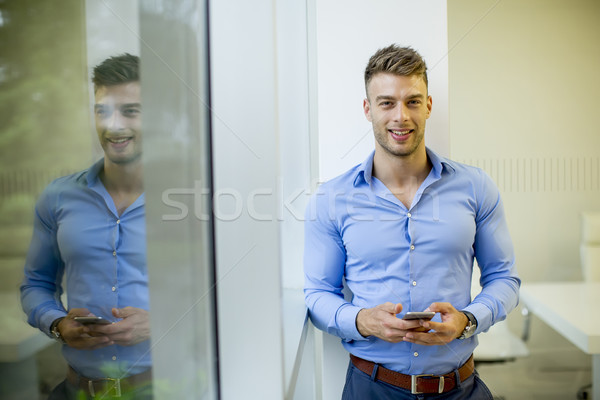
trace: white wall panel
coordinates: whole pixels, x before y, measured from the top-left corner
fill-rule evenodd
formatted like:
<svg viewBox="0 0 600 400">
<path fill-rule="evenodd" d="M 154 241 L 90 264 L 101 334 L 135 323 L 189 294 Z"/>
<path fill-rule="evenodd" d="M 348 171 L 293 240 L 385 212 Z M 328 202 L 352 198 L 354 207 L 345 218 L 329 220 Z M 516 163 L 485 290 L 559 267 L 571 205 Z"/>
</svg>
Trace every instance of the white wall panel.
<svg viewBox="0 0 600 400">
<path fill-rule="evenodd" d="M 334 177 L 363 161 L 375 145 L 371 125 L 364 117 L 362 105 L 365 94 L 363 74 L 369 58 L 376 50 L 394 43 L 404 46 L 411 46 L 422 55 L 428 66 L 429 92 L 433 99 L 433 110 L 427 125 L 425 138 L 426 144 L 443 155 L 449 154 L 448 120 L 448 72 L 447 55 L 448 49 L 446 7 L 446 0 L 419 2 L 407 0 L 386 0 L 371 2 L 352 0 L 341 3 L 333 0 L 316 1 L 317 35 L 318 93 L 319 179 L 323 181 Z"/>
<path fill-rule="evenodd" d="M 283 398 L 283 373 L 281 297 L 280 246 L 279 224 L 276 218 L 278 206 L 275 194 L 278 181 L 279 161 L 279 132 L 277 122 L 277 111 L 275 12 L 274 1 L 249 1 L 235 0 L 226 2 L 214 1 L 210 3 L 210 42 L 214 172 L 215 194 L 222 193 L 216 200 L 216 246 L 220 376 L 222 400 L 250 399 L 277 400 Z"/>
</svg>

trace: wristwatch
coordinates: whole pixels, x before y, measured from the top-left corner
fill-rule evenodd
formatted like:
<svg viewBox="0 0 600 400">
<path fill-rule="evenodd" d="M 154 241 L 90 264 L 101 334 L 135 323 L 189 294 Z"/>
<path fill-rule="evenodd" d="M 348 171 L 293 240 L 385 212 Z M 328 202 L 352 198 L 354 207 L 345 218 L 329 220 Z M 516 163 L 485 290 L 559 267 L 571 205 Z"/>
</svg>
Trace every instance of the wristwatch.
<svg viewBox="0 0 600 400">
<path fill-rule="evenodd" d="M 467 311 L 461 311 L 468 319 L 468 320 L 467 324 L 462 333 L 458 338 L 459 339 L 465 339 L 470 337 L 473 336 L 476 330 L 477 326 L 477 321 L 474 315 L 471 313 Z"/>
<path fill-rule="evenodd" d="M 52 322 L 50 329 L 51 335 L 52 333 L 53 338 L 64 344 L 66 344 L 65 340 L 61 334 L 58 328 L 58 324 L 64 319 L 64 317 L 60 317 Z"/>
</svg>

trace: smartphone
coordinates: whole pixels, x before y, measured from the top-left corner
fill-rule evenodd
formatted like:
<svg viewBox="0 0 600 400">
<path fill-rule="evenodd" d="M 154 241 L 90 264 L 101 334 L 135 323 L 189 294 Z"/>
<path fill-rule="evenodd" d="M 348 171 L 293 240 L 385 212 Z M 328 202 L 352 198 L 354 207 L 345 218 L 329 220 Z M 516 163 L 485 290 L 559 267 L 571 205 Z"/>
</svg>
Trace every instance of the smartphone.
<svg viewBox="0 0 600 400">
<path fill-rule="evenodd" d="M 407 320 L 428 320 L 432 319 L 435 314 L 435 312 L 429 312 L 423 311 L 425 312 L 408 312 L 404 315 L 402 319 Z"/>
<path fill-rule="evenodd" d="M 80 323 L 85 325 L 90 324 L 103 324 L 101 325 L 111 324 L 112 322 L 97 316 L 75 316 L 74 320 Z"/>
</svg>

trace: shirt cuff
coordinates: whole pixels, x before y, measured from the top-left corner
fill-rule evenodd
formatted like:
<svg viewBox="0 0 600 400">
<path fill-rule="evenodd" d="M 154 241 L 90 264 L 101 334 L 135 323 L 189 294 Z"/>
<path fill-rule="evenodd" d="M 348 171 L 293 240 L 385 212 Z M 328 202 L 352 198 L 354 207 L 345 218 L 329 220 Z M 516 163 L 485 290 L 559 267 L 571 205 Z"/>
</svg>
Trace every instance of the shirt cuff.
<svg viewBox="0 0 600 400">
<path fill-rule="evenodd" d="M 68 315 L 58 310 L 54 310 L 46 313 L 41 319 L 39 329 L 49 337 L 54 338 L 50 331 L 51 324 L 57 319 Z"/>
<path fill-rule="evenodd" d="M 491 327 L 492 323 L 491 319 L 492 317 L 488 307 L 483 304 L 479 303 L 472 303 L 463 309 L 465 311 L 471 312 L 475 317 L 477 321 L 477 327 L 475 331 L 475 335 L 486 331 Z"/>
<path fill-rule="evenodd" d="M 363 308 L 351 305 L 348 305 L 340 310 L 337 317 L 338 319 L 338 325 L 345 341 L 364 341 L 369 339 L 364 337 L 363 337 L 358 330 L 356 324 L 356 319 L 358 312 Z"/>
</svg>

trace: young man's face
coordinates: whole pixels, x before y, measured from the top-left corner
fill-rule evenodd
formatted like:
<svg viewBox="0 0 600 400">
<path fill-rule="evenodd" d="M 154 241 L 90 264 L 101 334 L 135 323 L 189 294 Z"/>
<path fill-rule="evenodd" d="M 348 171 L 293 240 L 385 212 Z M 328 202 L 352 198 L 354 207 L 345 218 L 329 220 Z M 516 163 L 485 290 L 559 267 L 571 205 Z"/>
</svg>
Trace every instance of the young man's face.
<svg viewBox="0 0 600 400">
<path fill-rule="evenodd" d="M 141 109 L 140 86 L 139 82 L 132 82 L 116 85 L 98 87 L 95 94 L 95 102 L 94 109 L 96 129 L 100 143 L 104 151 L 106 160 L 116 164 L 128 164 L 139 160 L 141 155 Z"/>
<path fill-rule="evenodd" d="M 367 97 L 364 101 L 363 106 L 366 118 L 372 123 L 376 144 L 376 151 L 383 151 L 391 155 L 402 157 L 409 156 L 419 150 L 424 151 L 424 133 L 426 122 L 431 113 L 432 99 L 427 93 L 427 87 L 422 77 L 416 75 L 408 76 L 401 76 L 388 73 L 379 73 L 373 76 L 367 87 Z"/>
</svg>

